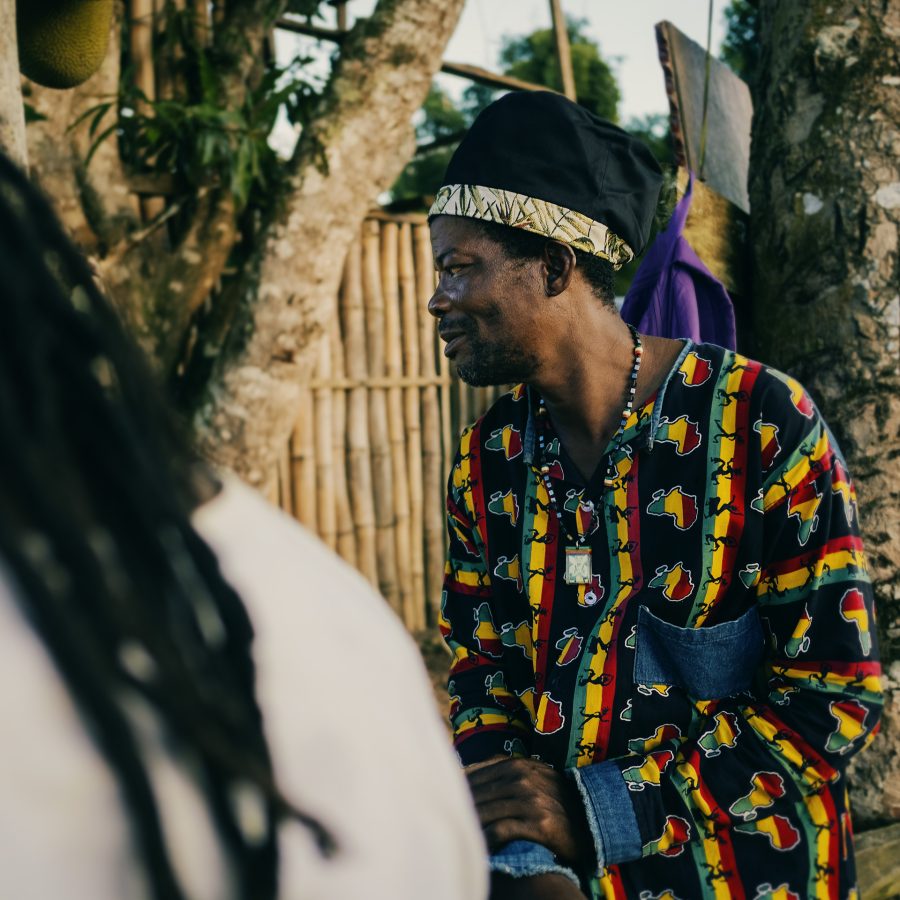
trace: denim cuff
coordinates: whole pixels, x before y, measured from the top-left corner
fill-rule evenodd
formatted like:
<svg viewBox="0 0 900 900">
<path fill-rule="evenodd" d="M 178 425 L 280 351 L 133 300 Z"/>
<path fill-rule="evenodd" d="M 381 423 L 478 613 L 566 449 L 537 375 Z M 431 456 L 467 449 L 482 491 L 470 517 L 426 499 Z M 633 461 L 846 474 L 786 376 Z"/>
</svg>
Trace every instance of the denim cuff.
<svg viewBox="0 0 900 900">
<path fill-rule="evenodd" d="M 518 878 L 554 873 L 564 875 L 580 886 L 578 877 L 572 869 L 559 863 L 553 853 L 547 848 L 534 842 L 523 840 L 515 840 L 490 856 L 489 865 L 490 871 Z"/>
<path fill-rule="evenodd" d="M 612 760 L 568 770 L 573 778 L 584 802 L 586 815 L 593 838 L 597 856 L 598 868 L 639 859 L 642 855 L 641 837 L 631 797 L 619 767 Z"/>
</svg>

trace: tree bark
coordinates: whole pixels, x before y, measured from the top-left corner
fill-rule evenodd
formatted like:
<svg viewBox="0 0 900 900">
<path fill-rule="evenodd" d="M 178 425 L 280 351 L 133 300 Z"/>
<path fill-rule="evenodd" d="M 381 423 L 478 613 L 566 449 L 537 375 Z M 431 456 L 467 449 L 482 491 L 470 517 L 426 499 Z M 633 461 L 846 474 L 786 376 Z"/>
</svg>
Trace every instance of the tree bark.
<svg viewBox="0 0 900 900">
<path fill-rule="evenodd" d="M 28 165 L 25 135 L 25 121 L 20 82 L 17 38 L 15 20 L 16 0 L 0 0 L 0 149 L 8 155 L 12 161 L 23 167 Z"/>
<path fill-rule="evenodd" d="M 424 99 L 465 0 L 381 0 L 371 18 L 359 21 L 347 38 L 316 118 L 306 127 L 298 147 L 287 201 L 268 233 L 259 264 L 259 288 L 243 293 L 237 323 L 216 364 L 210 386 L 195 419 L 201 445 L 212 458 L 243 475 L 251 484 L 262 486 L 270 479 L 277 452 L 289 435 L 303 381 L 309 378 L 313 361 L 309 352 L 333 306 L 347 249 L 379 192 L 388 187 L 412 152 L 414 140 L 411 118 Z"/>
<path fill-rule="evenodd" d="M 860 515 L 879 612 L 879 632 L 888 698 L 881 734 L 860 758 L 850 779 L 858 824 L 900 818 L 900 371 L 900 258 L 897 253 L 900 218 L 900 53 L 900 0 L 857 2 L 850 0 L 760 0 L 761 48 L 751 164 L 751 225 L 755 271 L 755 329 L 759 355 L 800 379 L 812 393 L 846 454 L 858 489 Z"/>
</svg>

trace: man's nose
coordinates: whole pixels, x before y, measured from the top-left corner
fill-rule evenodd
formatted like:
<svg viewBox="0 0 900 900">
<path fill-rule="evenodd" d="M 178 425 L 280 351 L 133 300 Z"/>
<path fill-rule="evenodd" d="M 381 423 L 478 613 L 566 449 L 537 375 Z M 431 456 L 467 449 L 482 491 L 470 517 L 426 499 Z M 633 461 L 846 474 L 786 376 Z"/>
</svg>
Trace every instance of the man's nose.
<svg viewBox="0 0 900 900">
<path fill-rule="evenodd" d="M 436 318 L 440 319 L 449 310 L 449 300 L 439 284 L 428 302 L 427 307 L 430 314 Z"/>
</svg>

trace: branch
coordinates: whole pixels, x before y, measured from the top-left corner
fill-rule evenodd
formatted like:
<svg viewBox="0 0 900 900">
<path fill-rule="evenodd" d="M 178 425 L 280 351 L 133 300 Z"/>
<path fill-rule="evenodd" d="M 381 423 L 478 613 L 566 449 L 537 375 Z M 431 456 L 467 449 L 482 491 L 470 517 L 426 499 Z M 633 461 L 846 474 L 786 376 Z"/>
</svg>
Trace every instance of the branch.
<svg viewBox="0 0 900 900">
<path fill-rule="evenodd" d="M 468 64 L 443 61 L 440 69 L 443 73 L 465 78 L 473 82 L 499 90 L 544 91 L 557 92 L 547 86 L 492 72 L 484 68 Z M 348 32 L 309 24 L 284 15 L 275 22 L 275 28 L 342 45 Z"/>
</svg>

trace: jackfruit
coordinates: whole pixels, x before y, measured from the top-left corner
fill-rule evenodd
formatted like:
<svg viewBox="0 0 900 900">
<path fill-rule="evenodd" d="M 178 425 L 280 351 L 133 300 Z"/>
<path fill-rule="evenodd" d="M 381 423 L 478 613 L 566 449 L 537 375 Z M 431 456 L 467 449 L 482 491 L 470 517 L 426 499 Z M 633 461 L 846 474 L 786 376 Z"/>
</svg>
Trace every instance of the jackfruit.
<svg viewBox="0 0 900 900">
<path fill-rule="evenodd" d="M 99 69 L 106 54 L 113 12 L 114 0 L 16 0 L 16 20 L 21 73 L 42 86 L 61 89 L 74 87 L 84 82 Z"/>
</svg>

